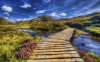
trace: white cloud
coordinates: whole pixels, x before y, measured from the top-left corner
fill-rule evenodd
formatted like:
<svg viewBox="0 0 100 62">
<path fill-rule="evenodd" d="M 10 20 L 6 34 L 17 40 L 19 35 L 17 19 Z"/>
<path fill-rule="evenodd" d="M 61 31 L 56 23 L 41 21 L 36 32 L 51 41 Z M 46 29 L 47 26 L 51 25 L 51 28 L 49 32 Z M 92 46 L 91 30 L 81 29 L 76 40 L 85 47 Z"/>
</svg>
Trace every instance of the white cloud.
<svg viewBox="0 0 100 62">
<path fill-rule="evenodd" d="M 65 13 L 62 13 L 58 15 L 62 16 L 67 16 L 67 14 Z"/>
<path fill-rule="evenodd" d="M 13 11 L 12 7 L 8 6 L 4 6 L 6 5 L 2 6 L 2 10 L 8 13 Z"/>
<path fill-rule="evenodd" d="M 20 7 L 25 9 L 33 7 L 29 4 L 27 3 L 23 3 L 25 4 L 21 6 Z"/>
<path fill-rule="evenodd" d="M 86 15 L 89 14 L 95 13 L 96 12 L 100 12 L 100 7 L 94 9 L 92 9 L 85 11 L 81 12 L 73 13 L 73 17 Z"/>
<path fill-rule="evenodd" d="M 17 19 L 17 21 L 21 21 L 23 19 Z"/>
<path fill-rule="evenodd" d="M 4 12 L 6 13 L 2 13 L 4 14 L 8 16 L 9 16 L 9 13 L 8 12 Z"/>
<path fill-rule="evenodd" d="M 35 14 L 39 14 L 44 13 L 47 11 L 45 10 L 40 10 L 35 12 L 37 13 Z"/>
<path fill-rule="evenodd" d="M 50 16 L 58 18 L 63 18 L 67 16 L 67 14 L 65 13 L 56 13 L 54 12 L 50 14 Z"/>
<path fill-rule="evenodd" d="M 98 2 L 98 0 L 94 0 L 94 1 L 89 2 L 92 3 L 82 8 L 81 10 L 75 12 L 77 13 L 88 10 L 94 5 Z"/>
<path fill-rule="evenodd" d="M 8 19 L 8 17 L 5 17 L 5 19 Z"/>
<path fill-rule="evenodd" d="M 57 16 L 57 13 L 52 13 L 49 15 L 53 16 Z"/>
</svg>

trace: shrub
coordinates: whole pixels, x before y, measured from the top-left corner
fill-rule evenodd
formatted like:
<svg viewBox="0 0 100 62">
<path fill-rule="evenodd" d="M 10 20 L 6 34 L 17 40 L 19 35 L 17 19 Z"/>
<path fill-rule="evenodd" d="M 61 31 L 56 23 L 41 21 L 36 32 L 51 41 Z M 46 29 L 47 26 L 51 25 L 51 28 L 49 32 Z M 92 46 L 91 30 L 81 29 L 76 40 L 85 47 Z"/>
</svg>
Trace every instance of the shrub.
<svg viewBox="0 0 100 62">
<path fill-rule="evenodd" d="M 15 56 L 19 58 L 24 58 L 25 59 L 29 58 L 29 57 L 32 52 L 32 50 L 36 48 L 37 44 L 30 41 L 32 40 L 28 39 L 24 41 L 26 42 L 25 43 L 19 46 L 15 52 Z"/>
<path fill-rule="evenodd" d="M 98 56 L 92 53 L 90 53 L 86 51 L 84 51 L 78 50 L 78 51 L 81 56 L 85 61 L 86 62 L 100 62 L 100 56 Z"/>
<path fill-rule="evenodd" d="M 7 26 L 0 26 L 0 31 L 4 32 L 11 31 L 15 31 L 17 30 L 13 27 Z"/>
</svg>

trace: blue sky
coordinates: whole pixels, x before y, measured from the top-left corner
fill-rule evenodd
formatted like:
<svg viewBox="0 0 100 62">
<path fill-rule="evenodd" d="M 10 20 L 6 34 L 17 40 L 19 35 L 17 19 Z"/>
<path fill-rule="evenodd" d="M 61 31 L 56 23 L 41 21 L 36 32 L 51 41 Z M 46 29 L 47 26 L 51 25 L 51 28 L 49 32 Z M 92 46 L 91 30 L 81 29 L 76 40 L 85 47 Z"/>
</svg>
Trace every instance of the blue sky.
<svg viewBox="0 0 100 62">
<path fill-rule="evenodd" d="M 5 17 L 5 18 L 10 20 L 13 21 L 21 20 L 32 19 L 39 16 L 46 15 L 51 16 L 58 19 L 63 18 L 70 18 L 84 15 L 93 13 L 98 12 L 100 12 L 100 0 L 0 0 L 0 15 L 1 17 Z"/>
</svg>

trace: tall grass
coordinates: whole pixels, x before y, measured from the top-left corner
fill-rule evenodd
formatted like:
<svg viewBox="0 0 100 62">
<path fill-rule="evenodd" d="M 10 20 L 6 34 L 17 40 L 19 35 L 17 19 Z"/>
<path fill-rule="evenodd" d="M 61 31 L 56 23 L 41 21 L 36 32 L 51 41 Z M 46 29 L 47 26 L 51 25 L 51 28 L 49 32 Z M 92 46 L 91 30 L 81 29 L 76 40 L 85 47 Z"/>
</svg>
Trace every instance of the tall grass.
<svg viewBox="0 0 100 62">
<path fill-rule="evenodd" d="M 100 28 L 99 27 L 91 26 L 90 27 L 86 27 L 86 31 L 87 30 L 90 32 L 95 33 L 100 35 Z"/>
<path fill-rule="evenodd" d="M 91 53 L 84 51 L 82 51 L 78 50 L 78 51 L 81 56 L 85 61 L 86 62 L 100 62 L 100 56 L 95 55 L 93 52 Z"/>
<path fill-rule="evenodd" d="M 32 35 L 26 34 L 28 33 L 18 32 L 15 28 L 11 27 L 3 27 L 1 28 L 0 29 L 0 62 L 26 62 L 26 59 L 17 58 L 14 53 L 16 49 L 17 49 L 19 45 L 23 44 L 25 39 L 30 38 L 32 38 L 33 41 L 31 42 L 35 42 L 36 39 L 40 39 L 40 37 L 35 37 L 37 38 L 30 36 Z"/>
</svg>

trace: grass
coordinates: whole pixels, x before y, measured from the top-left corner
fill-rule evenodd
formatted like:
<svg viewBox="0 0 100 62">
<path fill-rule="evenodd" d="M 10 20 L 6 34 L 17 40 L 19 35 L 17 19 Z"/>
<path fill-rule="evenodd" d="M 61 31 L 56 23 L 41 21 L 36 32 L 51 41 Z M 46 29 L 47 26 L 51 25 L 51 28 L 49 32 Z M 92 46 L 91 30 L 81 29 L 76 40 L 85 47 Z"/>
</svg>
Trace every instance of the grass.
<svg viewBox="0 0 100 62">
<path fill-rule="evenodd" d="M 87 29 L 88 31 L 93 33 L 100 34 L 100 28 L 99 27 L 91 26 L 90 27 L 86 27 L 86 31 Z"/>
<path fill-rule="evenodd" d="M 30 29 L 31 29 L 37 32 L 42 33 L 46 32 L 46 33 L 50 32 L 54 33 L 68 28 L 68 26 L 64 24 L 66 22 L 56 21 L 45 21 L 47 22 L 41 21 L 37 21 L 39 22 L 33 21 L 31 24 Z"/>
<path fill-rule="evenodd" d="M 93 52 L 83 52 L 79 50 L 78 51 L 81 57 L 82 58 L 86 61 L 84 62 L 100 62 L 100 56 L 95 55 Z"/>
<path fill-rule="evenodd" d="M 2 27 L 4 26 L 0 27 L 0 62 L 26 62 L 26 59 L 22 59 L 18 58 L 14 55 L 14 51 L 18 48 L 19 45 L 23 44 L 25 39 L 32 38 L 32 42 L 37 42 L 42 38 L 38 36 L 34 37 L 32 37 L 32 36 L 26 33 L 20 32 L 19 32 L 13 27 L 8 27 L 6 26 Z"/>
</svg>

